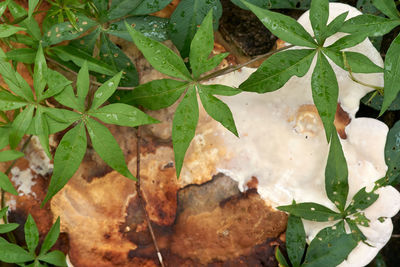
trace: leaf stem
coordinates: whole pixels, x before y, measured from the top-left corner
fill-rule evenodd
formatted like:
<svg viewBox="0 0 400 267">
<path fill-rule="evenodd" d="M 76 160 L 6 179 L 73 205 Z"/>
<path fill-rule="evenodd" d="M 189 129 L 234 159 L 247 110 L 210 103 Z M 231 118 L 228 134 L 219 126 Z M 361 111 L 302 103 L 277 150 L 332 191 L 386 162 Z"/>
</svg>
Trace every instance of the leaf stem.
<svg viewBox="0 0 400 267">
<path fill-rule="evenodd" d="M 137 169 L 136 173 L 137 183 L 137 192 L 140 205 L 145 215 L 145 217 L 152 240 L 157 253 L 157 256 L 161 266 L 165 267 L 163 260 L 162 254 L 161 253 L 154 233 L 149 216 L 146 209 L 146 204 L 144 199 L 142 195 L 141 187 L 140 170 L 140 150 L 141 130 L 139 125 L 137 128 L 136 126 L 137 132 Z"/>
<path fill-rule="evenodd" d="M 1 193 L 1 205 L 0 209 L 3 209 L 5 206 L 5 192 L 2 188 L 0 189 Z M 20 150 L 22 153 L 26 149 L 31 140 L 32 136 L 31 134 L 26 141 L 25 141 Z M 7 238 L 8 236 L 9 241 L 16 244 L 16 240 L 14 234 L 13 236 L 12 232 L 8 232 L 10 233 L 7 233 Z M 7 169 L 5 173 L 5 175 L 7 175 L 8 176 L 12 168 L 15 164 L 17 160 L 17 159 L 13 161 Z M 8 222 L 8 220 L 7 213 L 3 216 L 3 220 L 6 225 Z"/>
</svg>

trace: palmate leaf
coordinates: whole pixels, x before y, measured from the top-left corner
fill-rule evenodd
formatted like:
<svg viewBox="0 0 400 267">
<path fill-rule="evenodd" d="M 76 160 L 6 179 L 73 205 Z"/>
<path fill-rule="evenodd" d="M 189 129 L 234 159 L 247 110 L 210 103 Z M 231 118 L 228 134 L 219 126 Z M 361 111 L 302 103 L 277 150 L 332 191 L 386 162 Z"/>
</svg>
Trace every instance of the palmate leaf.
<svg viewBox="0 0 400 267">
<path fill-rule="evenodd" d="M 187 150 L 195 134 L 196 127 L 198 122 L 199 115 L 197 97 L 196 91 L 194 86 L 190 86 L 187 92 L 182 101 L 179 105 L 174 115 L 173 121 L 172 136 L 173 145 L 174 149 L 176 170 L 177 176 L 179 178 L 183 163 L 184 158 Z"/>
<path fill-rule="evenodd" d="M 131 173 L 128 169 L 125 160 L 124 155 L 116 140 L 107 128 L 98 122 L 90 118 L 87 119 L 86 126 L 94 149 L 104 161 L 106 163 L 112 168 L 129 179 L 136 180 L 136 179 Z"/>
<path fill-rule="evenodd" d="M 384 73 L 384 97 L 382 107 L 380 114 L 381 116 L 385 112 L 394 100 L 400 91 L 400 33 L 392 42 L 389 48 L 385 58 Z"/>
<path fill-rule="evenodd" d="M 295 216 L 303 218 L 307 220 L 322 222 L 338 220 L 342 218 L 342 215 L 327 208 L 319 204 L 310 202 L 300 203 L 289 205 L 276 207 L 280 210 L 287 212 Z"/>
<path fill-rule="evenodd" d="M 214 47 L 214 39 L 212 19 L 212 8 L 208 13 L 200 27 L 194 37 L 191 43 L 190 50 L 189 58 L 193 76 L 196 79 L 200 77 L 200 75 L 215 68 L 229 53 L 225 53 L 219 54 L 209 59 L 209 57 Z"/>
<path fill-rule="evenodd" d="M 6 191 L 14 195 L 18 195 L 18 193 L 15 189 L 13 185 L 10 181 L 8 177 L 8 176 L 1 172 L 0 173 L 0 188 L 1 188 Z"/>
<path fill-rule="evenodd" d="M 327 30 L 327 23 L 329 15 L 329 1 L 327 0 L 313 0 L 312 2 L 311 0 L 310 15 L 310 20 L 314 34 L 315 37 L 319 44 L 322 45 L 324 41 L 324 35 Z"/>
<path fill-rule="evenodd" d="M 346 234 L 343 221 L 342 221 L 333 226 L 322 229 L 312 241 L 307 251 L 307 252 L 304 264 L 302 266 L 308 267 L 331 266 L 336 266 L 345 260 L 352 250 L 356 247 L 358 243 L 351 234 Z"/>
<path fill-rule="evenodd" d="M 19 97 L 12 94 L 7 91 L 0 91 L 0 109 L 1 111 L 5 111 L 17 109 L 25 106 L 29 103 L 25 101 L 25 100 Z"/>
<path fill-rule="evenodd" d="M 94 94 L 91 107 L 90 110 L 96 109 L 100 106 L 109 98 L 110 98 L 117 88 L 120 81 L 121 80 L 122 72 L 120 72 L 104 83 L 98 88 Z"/>
<path fill-rule="evenodd" d="M 41 246 L 40 255 L 39 253 L 40 256 L 45 254 L 46 253 L 53 247 L 57 240 L 59 236 L 60 232 L 60 217 L 58 217 L 55 223 L 54 223 L 49 231 L 46 236 Z"/>
<path fill-rule="evenodd" d="M 347 165 L 346 161 L 339 138 L 335 130 L 332 134 L 331 139 L 329 153 L 327 162 L 325 170 L 325 189 L 328 197 L 336 206 L 340 211 L 344 211 L 348 194 L 349 189 L 348 180 L 348 172 Z"/>
<path fill-rule="evenodd" d="M 22 248 L 14 244 L 6 242 L 0 242 L 0 261 L 2 261 L 8 263 L 22 263 L 34 260 L 34 256 L 29 253 Z"/>
<path fill-rule="evenodd" d="M 309 69 L 312 61 L 315 55 L 315 50 L 311 49 L 303 49 L 288 50 L 277 53 L 273 55 L 263 62 L 261 66 L 245 81 L 239 87 L 241 90 L 262 93 L 275 91 L 280 88 L 294 75 L 301 77 L 305 75 Z"/>
<path fill-rule="evenodd" d="M 44 112 L 40 106 L 39 106 L 36 111 L 35 120 L 35 132 L 38 137 L 42 147 L 47 156 L 51 159 L 52 157 L 50 152 L 49 143 L 49 127 L 46 119 L 46 115 L 42 112 Z"/>
<path fill-rule="evenodd" d="M 181 56 L 185 58 L 189 56 L 190 46 L 200 24 L 201 24 L 208 13 L 212 8 L 213 12 L 213 28 L 218 29 L 218 22 L 222 14 L 222 6 L 219 0 L 210 0 L 206 1 L 202 0 L 182 0 L 179 4 L 171 16 L 170 23 L 169 37 L 180 52 Z"/>
<path fill-rule="evenodd" d="M 333 19 L 327 26 L 326 29 L 326 31 L 321 33 L 322 34 L 322 38 L 326 38 L 338 32 L 341 27 L 342 27 L 347 16 L 349 12 L 347 11 L 346 11 Z"/>
<path fill-rule="evenodd" d="M 287 226 L 286 235 L 286 246 L 288 255 L 293 267 L 297 267 L 300 266 L 303 255 L 305 250 L 306 242 L 306 235 L 303 223 L 300 217 L 297 217 L 293 215 L 289 215 Z"/>
<path fill-rule="evenodd" d="M 31 254 L 34 254 L 39 241 L 39 234 L 37 226 L 34 220 L 30 214 L 29 214 L 26 221 L 24 228 L 25 235 L 25 239 L 28 249 Z"/>
<path fill-rule="evenodd" d="M 6 57 L 10 60 L 18 62 L 20 62 L 28 64 L 33 64 L 35 60 L 36 52 L 36 50 L 31 48 L 20 48 L 18 49 L 14 49 L 6 53 Z"/>
<path fill-rule="evenodd" d="M 85 110 L 85 100 L 88 94 L 89 90 L 90 82 L 88 66 L 87 61 L 84 61 L 84 62 L 78 74 L 76 83 L 77 91 L 77 100 L 81 110 Z"/>
<path fill-rule="evenodd" d="M 337 65 L 343 69 L 349 72 L 349 68 L 354 73 L 378 73 L 384 70 L 371 61 L 368 57 L 363 54 L 355 52 L 348 51 L 344 51 L 332 50 L 328 48 L 323 48 L 323 52 Z"/>
<path fill-rule="evenodd" d="M 32 17 L 28 17 L 28 12 L 21 6 L 15 3 L 15 1 L 11 0 L 8 5 L 8 7 L 12 15 L 16 20 L 20 18 L 24 18 L 26 15 L 26 19 L 23 20 L 18 23 L 21 27 L 25 28 L 27 33 L 35 40 L 39 41 L 41 37 L 41 33 L 40 28 L 36 20 Z"/>
<path fill-rule="evenodd" d="M 304 46 L 314 48 L 318 46 L 314 41 L 312 37 L 297 21 L 290 17 L 279 13 L 270 11 L 265 9 L 262 9 L 243 0 L 242 1 L 260 20 L 272 33 L 281 39 L 289 43 L 300 46 Z"/>
<path fill-rule="evenodd" d="M 311 82 L 313 100 L 316 107 L 323 123 L 327 139 L 329 143 L 335 128 L 333 124 L 336 112 L 338 96 L 339 89 L 335 74 L 331 66 L 328 61 L 320 51 L 318 54 L 317 62 L 312 75 Z"/>
<path fill-rule="evenodd" d="M 366 36 L 362 34 L 354 34 L 350 35 L 347 35 L 341 38 L 331 45 L 326 48 L 328 49 L 337 50 L 341 50 L 347 48 L 352 47 L 362 42 L 366 39 Z"/>
<path fill-rule="evenodd" d="M 366 36 L 380 36 L 385 34 L 389 32 L 394 28 L 400 24 L 400 20 L 388 19 L 381 17 L 368 14 L 364 14 L 352 18 L 346 21 L 343 25 L 340 30 L 341 32 L 359 34 L 363 34 Z"/>
<path fill-rule="evenodd" d="M 56 266 L 68 266 L 66 262 L 66 258 L 64 254 L 61 251 L 55 250 L 43 255 L 38 257 L 39 260 L 44 262 L 49 263 Z"/>
<path fill-rule="evenodd" d="M 25 28 L 15 26 L 6 24 L 0 24 L 0 38 L 5 38 L 10 36 L 20 31 L 26 30 L 25 29 Z"/>
<path fill-rule="evenodd" d="M 13 122 L 12 127 L 9 138 L 10 142 L 10 146 L 12 149 L 16 148 L 24 135 L 27 131 L 31 123 L 33 115 L 34 107 L 33 105 L 30 105 L 22 111 L 15 119 Z"/>
<path fill-rule="evenodd" d="M 39 48 L 38 48 L 35 60 L 34 69 L 33 82 L 34 88 L 36 95 L 36 99 L 41 100 L 42 100 L 42 94 L 44 90 L 47 83 L 47 66 L 43 51 L 41 44 L 39 44 Z"/>
<path fill-rule="evenodd" d="M 360 210 L 364 210 L 370 206 L 378 199 L 379 195 L 373 192 L 374 191 L 368 192 L 366 192 L 366 188 L 365 187 L 361 189 L 354 195 L 352 200 L 350 204 L 346 209 L 345 214 L 348 215 L 358 212 Z"/>
</svg>

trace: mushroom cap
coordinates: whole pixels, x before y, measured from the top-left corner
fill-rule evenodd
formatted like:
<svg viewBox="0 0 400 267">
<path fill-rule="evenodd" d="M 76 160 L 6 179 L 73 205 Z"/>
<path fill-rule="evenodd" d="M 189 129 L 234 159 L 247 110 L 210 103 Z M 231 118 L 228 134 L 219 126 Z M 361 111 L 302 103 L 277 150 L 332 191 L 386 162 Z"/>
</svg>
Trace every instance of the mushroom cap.
<svg viewBox="0 0 400 267">
<path fill-rule="evenodd" d="M 311 92 L 311 77 L 315 64 L 315 57 L 311 67 L 304 77 L 293 77 L 279 90 L 264 94 L 259 94 L 244 92 L 236 96 L 220 98 L 231 108 L 240 137 L 236 138 L 220 126 L 216 126 L 215 135 L 221 136 L 228 151 L 229 159 L 218 164 L 216 168 L 239 182 L 241 190 L 245 190 L 247 181 L 254 177 L 258 179 L 258 191 L 267 203 L 274 207 L 291 204 L 293 199 L 299 202 L 315 202 L 337 210 L 325 193 L 325 169 L 329 148 L 321 121 L 313 104 Z M 375 119 L 367 118 L 355 118 L 361 98 L 372 89 L 359 84 L 351 80 L 347 72 L 330 61 L 337 76 L 339 87 L 339 103 L 350 119 L 350 124 L 345 128 L 346 138 L 341 140 L 349 171 L 349 187 L 348 204 L 357 191 L 365 186 L 369 192 L 373 187 L 375 181 L 385 176 L 387 168 L 384 157 L 384 149 L 388 128 L 385 124 Z M 372 248 L 361 242 L 340 266 L 363 266 L 369 263 L 390 238 L 393 226 L 390 218 L 400 210 L 400 193 L 390 185 L 375 191 L 380 195 L 377 201 L 365 210 L 365 214 L 371 221 L 369 227 L 360 227 Z M 238 86 L 256 70 L 247 68 L 215 79 L 209 83 L 219 83 L 231 86 Z M 364 54 L 380 67 L 384 65 L 379 53 L 367 39 L 353 48 L 346 49 Z M 349 11 L 347 19 L 361 14 L 357 9 L 346 4 L 330 3 L 330 13 L 328 23 L 341 13 Z M 320 230 L 335 223 L 331 222 L 324 223 L 304 221 L 309 243 Z M 367 83 L 379 86 L 383 86 L 383 73 L 355 74 L 357 78 Z M 312 33 L 309 17 L 309 12 L 305 12 L 298 20 L 308 32 Z M 345 35 L 344 33 L 337 33 L 325 42 L 328 46 Z M 380 216 L 386 218 L 383 222 L 379 221 Z"/>
</svg>

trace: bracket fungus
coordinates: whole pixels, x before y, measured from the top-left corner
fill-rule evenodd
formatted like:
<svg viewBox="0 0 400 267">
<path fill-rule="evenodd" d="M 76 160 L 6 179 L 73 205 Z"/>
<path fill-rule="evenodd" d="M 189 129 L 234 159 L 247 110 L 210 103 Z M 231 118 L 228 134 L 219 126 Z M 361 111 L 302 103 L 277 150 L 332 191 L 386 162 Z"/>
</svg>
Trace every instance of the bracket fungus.
<svg viewBox="0 0 400 267">
<path fill-rule="evenodd" d="M 213 133 L 220 136 L 224 143 L 230 160 L 219 162 L 215 168 L 239 182 L 241 190 L 245 189 L 247 181 L 252 177 L 258 178 L 258 191 L 264 200 L 273 207 L 291 204 L 292 200 L 299 202 L 315 202 L 337 211 L 335 206 L 328 198 L 325 192 L 325 166 L 327 161 L 329 146 L 326 140 L 323 125 L 313 102 L 311 92 L 311 73 L 316 60 L 315 58 L 307 75 L 300 78 L 294 76 L 279 90 L 261 95 L 245 92 L 233 97 L 222 97 L 223 101 L 231 108 L 241 138 L 237 139 L 218 125 Z M 355 82 L 349 77 L 349 73 L 330 61 L 337 77 L 339 88 L 338 109 L 334 120 L 348 165 L 349 192 L 347 202 L 349 203 L 356 192 L 364 187 L 369 191 L 373 189 L 375 181 L 385 176 L 387 168 L 384 158 L 384 148 L 388 127 L 377 119 L 355 117 L 361 98 L 372 89 Z M 400 210 L 400 193 L 390 185 L 377 190 L 379 197 L 377 201 L 365 210 L 365 215 L 370 221 L 369 227 L 360 227 L 369 245 L 360 242 L 340 266 L 363 266 L 368 264 L 389 240 L 393 229 L 391 218 Z M 248 68 L 216 78 L 212 83 L 219 83 L 231 86 L 239 86 L 255 70 Z M 366 54 L 377 66 L 383 66 L 383 59 L 367 38 L 361 43 L 347 50 Z M 328 23 L 341 13 L 348 11 L 347 19 L 362 14 L 355 8 L 341 3 L 330 3 L 330 11 Z M 336 222 L 319 223 L 319 222 L 304 221 L 308 243 L 312 240 L 320 230 Z M 368 84 L 383 86 L 383 73 L 374 73 L 370 74 L 354 74 L 354 76 Z M 308 32 L 312 34 L 312 28 L 309 19 L 309 12 L 305 12 L 298 20 Z M 330 45 L 346 34 L 338 33 L 326 40 L 326 45 Z"/>
</svg>

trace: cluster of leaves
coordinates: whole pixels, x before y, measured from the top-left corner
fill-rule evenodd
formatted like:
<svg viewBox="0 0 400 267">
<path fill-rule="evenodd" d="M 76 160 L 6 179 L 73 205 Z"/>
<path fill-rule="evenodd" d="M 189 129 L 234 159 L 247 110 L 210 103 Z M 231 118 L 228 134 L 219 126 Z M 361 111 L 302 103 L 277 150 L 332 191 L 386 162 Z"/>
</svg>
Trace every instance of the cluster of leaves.
<svg viewBox="0 0 400 267">
<path fill-rule="evenodd" d="M 55 250 L 49 251 L 55 245 L 60 233 L 60 219 L 58 218 L 45 237 L 39 251 L 38 249 L 39 241 L 39 232 L 36 223 L 30 214 L 29 214 L 24 227 L 26 247 L 22 247 L 9 242 L 3 238 L 0 237 L 0 261 L 8 263 L 14 263 L 20 266 L 28 266 L 37 267 L 48 266 L 48 264 L 59 266 L 67 266 L 65 256 L 61 251 Z M 16 229 L 19 225 L 14 223 L 0 224 L 0 234 L 8 233 Z M 0 217 L 3 217 L 6 213 L 9 207 L 4 207 L 0 212 Z"/>
</svg>

